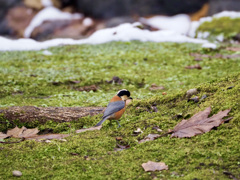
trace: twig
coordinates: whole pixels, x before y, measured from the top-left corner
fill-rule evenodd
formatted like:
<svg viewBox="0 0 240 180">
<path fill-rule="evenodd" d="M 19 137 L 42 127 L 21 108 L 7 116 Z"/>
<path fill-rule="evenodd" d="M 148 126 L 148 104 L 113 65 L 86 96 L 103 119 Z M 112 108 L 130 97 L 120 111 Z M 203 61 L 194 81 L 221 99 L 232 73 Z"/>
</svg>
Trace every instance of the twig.
<svg viewBox="0 0 240 180">
<path fill-rule="evenodd" d="M 4 142 L 0 141 L 0 143 L 4 144 L 8 144 L 19 143 L 25 140 L 25 138 L 21 138 L 21 140 L 12 142 Z"/>
</svg>

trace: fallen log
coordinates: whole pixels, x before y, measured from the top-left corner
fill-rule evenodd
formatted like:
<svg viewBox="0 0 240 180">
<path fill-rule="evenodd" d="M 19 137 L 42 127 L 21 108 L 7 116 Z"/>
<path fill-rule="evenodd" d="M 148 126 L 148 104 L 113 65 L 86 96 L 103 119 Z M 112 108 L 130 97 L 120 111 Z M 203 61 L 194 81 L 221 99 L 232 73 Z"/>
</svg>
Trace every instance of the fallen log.
<svg viewBox="0 0 240 180">
<path fill-rule="evenodd" d="M 2 118 L 11 121 L 17 120 L 21 122 L 28 122 L 37 121 L 41 123 L 45 123 L 46 121 L 51 120 L 57 122 L 67 122 L 71 121 L 76 120 L 85 116 L 92 116 L 98 114 L 103 113 L 104 108 L 102 107 L 45 107 L 25 106 L 13 106 L 8 108 L 0 109 L 0 114 Z"/>
</svg>

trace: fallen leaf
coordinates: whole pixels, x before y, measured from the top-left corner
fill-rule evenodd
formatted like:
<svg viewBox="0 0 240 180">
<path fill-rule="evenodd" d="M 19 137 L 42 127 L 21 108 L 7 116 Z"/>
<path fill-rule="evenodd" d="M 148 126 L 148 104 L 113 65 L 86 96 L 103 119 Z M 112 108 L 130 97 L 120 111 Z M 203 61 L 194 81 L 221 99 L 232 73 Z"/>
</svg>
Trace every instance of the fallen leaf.
<svg viewBox="0 0 240 180">
<path fill-rule="evenodd" d="M 100 130 L 102 128 L 102 124 L 101 126 L 92 127 L 88 128 L 84 128 L 82 129 L 76 130 L 76 133 L 81 133 L 82 132 L 89 131 Z"/>
<path fill-rule="evenodd" d="M 185 69 L 202 69 L 202 67 L 198 64 L 195 65 L 187 66 L 186 65 Z"/>
<path fill-rule="evenodd" d="M 196 103 L 199 102 L 199 98 L 200 97 L 196 96 L 187 100 L 189 101 L 187 102 L 192 101 Z"/>
<path fill-rule="evenodd" d="M 181 122 L 177 124 L 173 130 L 173 133 L 171 137 L 177 137 L 181 138 L 186 137 L 190 137 L 210 131 L 213 127 L 217 127 L 224 122 L 223 117 L 227 116 L 230 111 L 230 109 L 224 110 L 226 111 L 221 111 L 211 117 L 208 118 L 209 115 L 211 111 L 211 107 L 209 107 L 204 110 L 205 111 L 201 111 L 193 116 L 188 120 L 183 119 Z"/>
<path fill-rule="evenodd" d="M 158 90 L 162 90 L 165 89 L 164 86 L 157 86 L 154 82 L 149 89 L 152 91 Z"/>
<path fill-rule="evenodd" d="M 99 88 L 95 85 L 90 85 L 90 86 L 76 87 L 72 88 L 75 90 L 80 91 L 87 91 L 87 92 L 91 91 L 96 92 L 98 89 Z"/>
<path fill-rule="evenodd" d="M 117 144 L 117 148 L 114 148 L 114 151 L 121 151 L 127 149 L 131 148 L 130 147 L 130 145 L 121 145 Z"/>
<path fill-rule="evenodd" d="M 161 130 L 158 126 L 156 126 L 152 127 L 153 130 L 157 130 L 158 132 L 162 132 L 162 128 Z"/>
<path fill-rule="evenodd" d="M 38 131 L 39 132 L 38 128 L 28 129 L 26 127 L 18 128 L 16 125 L 16 127 L 12 129 L 7 131 L 7 134 L 2 134 L 4 133 L 0 132 L 0 140 L 2 136 L 3 137 L 5 137 L 2 139 L 9 137 L 19 138 L 32 139 L 38 140 L 39 139 L 48 139 L 46 140 L 55 139 L 60 139 L 70 136 L 67 134 L 51 134 L 37 135 Z"/>
<path fill-rule="evenodd" d="M 150 134 L 143 139 L 138 142 L 141 143 L 148 141 L 152 141 L 161 136 L 158 134 Z"/>
<path fill-rule="evenodd" d="M 240 51 L 240 47 L 227 47 L 226 50 L 233 51 L 237 52 Z"/>
<path fill-rule="evenodd" d="M 142 166 L 144 169 L 144 171 L 155 171 L 168 170 L 168 165 L 167 165 L 163 162 L 158 162 L 148 161 L 147 163 L 143 163 Z"/>
<path fill-rule="evenodd" d="M 110 83 L 116 83 L 114 84 L 118 83 L 116 84 L 122 84 L 123 82 L 124 81 L 117 76 L 115 76 L 110 80 L 105 82 Z"/>
<path fill-rule="evenodd" d="M 8 136 L 8 135 L 1 132 L 0 133 L 0 139 L 4 139 L 10 136 Z"/>
<path fill-rule="evenodd" d="M 31 136 L 37 135 L 38 131 L 39 132 L 38 128 L 31 129 L 27 129 L 27 128 L 23 126 L 22 128 L 18 128 L 17 125 L 15 128 L 7 131 L 7 135 L 15 138 L 27 138 Z"/>
<path fill-rule="evenodd" d="M 195 57 L 195 59 L 193 60 L 198 61 L 202 61 L 203 59 L 199 57 Z"/>
</svg>

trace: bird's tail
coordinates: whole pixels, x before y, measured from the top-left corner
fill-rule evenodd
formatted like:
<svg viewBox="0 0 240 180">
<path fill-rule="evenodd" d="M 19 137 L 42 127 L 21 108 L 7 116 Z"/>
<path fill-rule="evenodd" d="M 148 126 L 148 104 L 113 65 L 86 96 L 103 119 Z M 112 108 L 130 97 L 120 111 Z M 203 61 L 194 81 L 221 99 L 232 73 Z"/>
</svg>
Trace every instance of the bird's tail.
<svg viewBox="0 0 240 180">
<path fill-rule="evenodd" d="M 94 127 L 99 126 L 106 120 L 107 120 L 108 116 L 106 117 L 105 117 L 99 122 L 95 125 L 96 126 Z"/>
</svg>

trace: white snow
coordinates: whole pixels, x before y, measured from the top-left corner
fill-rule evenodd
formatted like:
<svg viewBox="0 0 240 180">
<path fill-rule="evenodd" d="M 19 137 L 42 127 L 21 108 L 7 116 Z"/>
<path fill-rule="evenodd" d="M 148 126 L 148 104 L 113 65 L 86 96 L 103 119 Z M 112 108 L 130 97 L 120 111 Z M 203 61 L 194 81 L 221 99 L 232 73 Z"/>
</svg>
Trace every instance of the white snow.
<svg viewBox="0 0 240 180">
<path fill-rule="evenodd" d="M 51 0 L 41 0 L 42 5 L 45 7 L 52 6 L 53 4 Z"/>
<path fill-rule="evenodd" d="M 202 45 L 203 48 L 207 48 L 216 49 L 217 45 L 216 47 L 216 44 L 210 43 L 206 43 Z"/>
<path fill-rule="evenodd" d="M 91 26 L 93 24 L 93 20 L 90 18 L 88 17 L 83 20 L 83 25 L 86 26 Z"/>
<path fill-rule="evenodd" d="M 160 42 L 172 42 L 183 43 L 185 42 L 202 44 L 210 43 L 206 40 L 198 39 L 191 38 L 173 31 L 165 30 L 153 31 L 139 29 L 138 27 L 141 23 L 137 23 L 129 24 L 131 23 L 126 23 L 120 25 L 116 27 L 99 30 L 92 34 L 89 38 L 80 40 L 66 39 L 57 39 L 49 40 L 42 42 L 38 42 L 34 40 L 26 38 L 15 40 L 8 39 L 0 36 L 0 51 L 10 51 L 35 50 L 46 49 L 50 47 L 62 45 L 83 44 L 95 44 L 106 43 L 112 41 L 126 41 L 137 40 L 145 42 L 145 41 Z"/>
<path fill-rule="evenodd" d="M 43 52 L 42 50 L 42 54 L 48 56 L 52 55 L 52 52 L 48 50 L 44 50 Z"/>
<path fill-rule="evenodd" d="M 148 18 L 140 18 L 140 22 L 144 23 L 145 24 L 149 25 L 155 28 L 165 30 L 170 30 L 175 31 L 181 34 L 187 34 L 190 26 L 191 25 L 191 21 L 189 16 L 185 14 L 178 14 L 180 15 L 170 16 L 172 17 L 166 16 L 156 16 L 146 19 Z"/>
<path fill-rule="evenodd" d="M 32 32 L 36 27 L 40 25 L 45 21 L 61 20 L 65 20 L 78 19 L 82 18 L 82 15 L 77 13 L 73 14 L 67 12 L 63 12 L 56 8 L 52 6 L 48 6 L 50 7 L 47 7 L 42 10 L 36 15 L 34 17 L 27 28 L 25 29 L 24 36 L 25 38 L 29 38 L 30 37 Z"/>
</svg>

